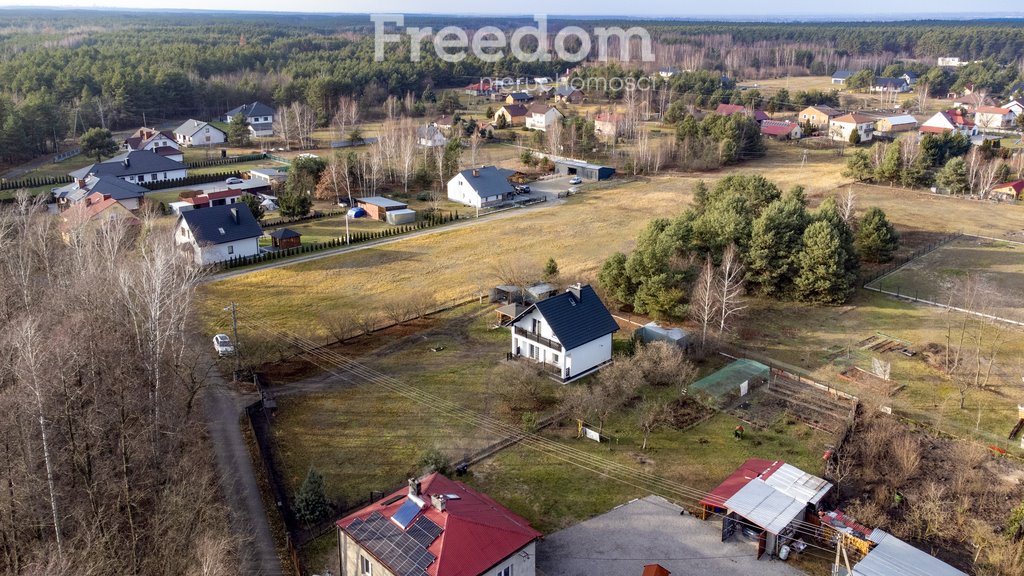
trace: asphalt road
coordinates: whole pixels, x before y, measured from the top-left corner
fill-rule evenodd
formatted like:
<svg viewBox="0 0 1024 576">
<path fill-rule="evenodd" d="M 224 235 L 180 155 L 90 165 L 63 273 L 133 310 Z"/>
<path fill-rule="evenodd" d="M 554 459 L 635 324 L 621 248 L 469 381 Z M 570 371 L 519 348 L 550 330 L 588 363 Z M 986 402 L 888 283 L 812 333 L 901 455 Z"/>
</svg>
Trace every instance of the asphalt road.
<svg viewBox="0 0 1024 576">
<path fill-rule="evenodd" d="M 242 551 L 243 574 L 258 576 L 284 576 L 260 493 L 248 447 L 240 430 L 240 419 L 245 405 L 256 400 L 255 394 L 249 397 L 233 392 L 229 384 L 217 375 L 213 375 L 211 385 L 206 389 L 205 410 L 208 429 L 215 453 L 218 474 L 226 502 L 232 512 L 231 522 L 236 534 L 248 540 Z"/>
</svg>

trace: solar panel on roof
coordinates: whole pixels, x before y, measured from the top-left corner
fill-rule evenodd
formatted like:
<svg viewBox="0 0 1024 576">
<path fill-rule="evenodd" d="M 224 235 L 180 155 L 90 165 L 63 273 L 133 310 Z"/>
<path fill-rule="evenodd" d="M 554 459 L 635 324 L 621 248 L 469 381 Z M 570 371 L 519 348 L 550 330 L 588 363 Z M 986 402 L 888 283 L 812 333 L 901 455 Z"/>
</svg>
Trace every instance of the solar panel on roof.
<svg viewBox="0 0 1024 576">
<path fill-rule="evenodd" d="M 420 511 L 420 505 L 411 499 L 406 501 L 392 517 L 392 520 L 400 526 L 403 530 L 408 528 Z"/>
<path fill-rule="evenodd" d="M 414 525 L 428 534 L 435 539 L 440 536 L 443 531 L 443 529 L 427 517 L 421 516 L 416 521 Z"/>
</svg>

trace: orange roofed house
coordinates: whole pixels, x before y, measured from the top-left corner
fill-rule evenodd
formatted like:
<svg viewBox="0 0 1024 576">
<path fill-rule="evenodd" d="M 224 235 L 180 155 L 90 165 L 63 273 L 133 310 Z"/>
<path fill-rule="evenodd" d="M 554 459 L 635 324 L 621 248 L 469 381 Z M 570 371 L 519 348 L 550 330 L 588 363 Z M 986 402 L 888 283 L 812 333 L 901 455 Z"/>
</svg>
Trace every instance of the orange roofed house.
<svg viewBox="0 0 1024 576">
<path fill-rule="evenodd" d="M 535 576 L 536 542 L 541 535 L 524 520 L 485 495 L 438 473 L 433 473 L 421 479 L 410 479 L 409 486 L 338 521 L 338 542 L 343 576 Z"/>
</svg>

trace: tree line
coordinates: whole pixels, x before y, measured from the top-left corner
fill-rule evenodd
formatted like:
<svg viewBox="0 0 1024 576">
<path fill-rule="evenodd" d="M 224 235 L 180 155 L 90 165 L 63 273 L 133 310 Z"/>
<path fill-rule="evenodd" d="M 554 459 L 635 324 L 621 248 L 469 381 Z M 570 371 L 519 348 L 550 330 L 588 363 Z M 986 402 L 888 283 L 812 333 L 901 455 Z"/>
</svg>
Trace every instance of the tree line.
<svg viewBox="0 0 1024 576">
<path fill-rule="evenodd" d="M 0 366 L 0 463 L 0 574 L 69 575 L 108 573 L 166 575 L 235 573 L 239 547 L 229 529 L 209 450 L 202 445 L 205 434 L 198 399 L 209 383 L 205 345 L 190 336 L 199 273 L 171 243 L 170 231 L 147 216 L 140 221 L 106 220 L 96 225 L 71 213 L 63 225 L 23 194 L 17 203 L 0 211 L 0 314 L 3 338 Z"/>
<path fill-rule="evenodd" d="M 898 236 L 882 211 L 871 207 L 859 220 L 855 213 L 855 197 L 851 194 L 839 201 L 829 197 L 814 212 L 810 211 L 801 186 L 785 191 L 759 175 L 730 175 L 709 188 L 702 182 L 695 189 L 694 204 L 675 219 L 655 219 L 641 233 L 631 254 L 615 253 L 604 263 L 597 277 L 601 286 L 613 299 L 637 312 L 658 317 L 695 317 L 706 329 L 728 332 L 731 318 L 742 306 L 742 293 L 751 293 L 763 297 L 823 304 L 841 304 L 847 300 L 855 288 L 861 261 L 881 262 L 891 259 L 898 244 Z"/>
</svg>

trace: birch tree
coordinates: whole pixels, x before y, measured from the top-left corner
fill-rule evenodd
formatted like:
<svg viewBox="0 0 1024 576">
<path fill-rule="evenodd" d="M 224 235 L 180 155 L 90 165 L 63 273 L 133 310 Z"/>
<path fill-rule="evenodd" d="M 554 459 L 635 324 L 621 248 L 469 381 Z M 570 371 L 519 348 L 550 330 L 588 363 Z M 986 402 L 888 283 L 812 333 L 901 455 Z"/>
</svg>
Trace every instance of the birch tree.
<svg viewBox="0 0 1024 576">
<path fill-rule="evenodd" d="M 708 331 L 718 316 L 718 293 L 715 280 L 715 270 L 709 255 L 707 256 L 696 281 L 694 285 L 690 300 L 690 316 L 701 326 L 701 335 L 700 346 L 703 351 L 706 347 Z"/>
<path fill-rule="evenodd" d="M 722 261 L 715 276 L 715 288 L 718 307 L 718 331 L 720 339 L 727 331 L 732 317 L 748 307 L 744 299 L 744 269 L 734 244 L 730 244 L 723 253 Z"/>
</svg>

